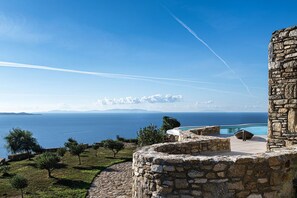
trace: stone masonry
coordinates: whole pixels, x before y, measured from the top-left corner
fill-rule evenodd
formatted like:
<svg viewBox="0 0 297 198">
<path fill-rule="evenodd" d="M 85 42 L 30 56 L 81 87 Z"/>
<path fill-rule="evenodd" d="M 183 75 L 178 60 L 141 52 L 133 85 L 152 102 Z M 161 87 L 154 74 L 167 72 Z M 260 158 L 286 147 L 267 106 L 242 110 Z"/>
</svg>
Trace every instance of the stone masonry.
<svg viewBox="0 0 297 198">
<path fill-rule="evenodd" d="M 269 107 L 268 114 L 269 112 L 268 123 L 268 142 L 267 146 L 269 150 L 292 145 L 297 143 L 297 71 L 297 26 L 277 31 L 273 33 L 269 46 Z"/>
<path fill-rule="evenodd" d="M 224 155 L 224 152 L 229 150 L 227 139 L 201 136 L 200 140 L 198 139 L 172 143 L 158 144 L 142 148 L 133 154 L 133 183 L 132 198 L 194 198 L 198 197 L 209 198 L 249 197 L 270 198 L 286 197 L 290 198 L 295 196 L 295 190 L 293 186 L 293 181 L 296 175 L 297 157 L 297 152 L 296 148 L 282 148 L 277 151 L 251 155 L 238 155 L 232 156 Z M 213 149 L 207 151 L 209 147 Z"/>
</svg>

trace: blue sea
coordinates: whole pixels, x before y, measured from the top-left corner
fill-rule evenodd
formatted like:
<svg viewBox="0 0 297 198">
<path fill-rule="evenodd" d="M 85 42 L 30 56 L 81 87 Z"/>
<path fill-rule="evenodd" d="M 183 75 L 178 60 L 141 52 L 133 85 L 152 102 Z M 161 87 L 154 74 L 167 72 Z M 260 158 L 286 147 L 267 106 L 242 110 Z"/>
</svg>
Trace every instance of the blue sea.
<svg viewBox="0 0 297 198">
<path fill-rule="evenodd" d="M 47 148 L 58 147 L 63 146 L 65 141 L 71 137 L 82 143 L 89 143 L 89 144 L 110 138 L 115 139 L 117 135 L 127 138 L 135 138 L 138 130 L 141 128 L 151 124 L 161 126 L 162 122 L 162 117 L 166 115 L 176 118 L 180 121 L 182 126 L 224 125 L 229 125 L 251 123 L 267 123 L 267 113 L 165 113 L 93 113 L 53 114 L 31 115 L 0 115 L 0 157 L 6 157 L 8 153 L 6 150 L 4 138 L 12 128 L 20 128 L 31 131 L 42 147 Z"/>
</svg>

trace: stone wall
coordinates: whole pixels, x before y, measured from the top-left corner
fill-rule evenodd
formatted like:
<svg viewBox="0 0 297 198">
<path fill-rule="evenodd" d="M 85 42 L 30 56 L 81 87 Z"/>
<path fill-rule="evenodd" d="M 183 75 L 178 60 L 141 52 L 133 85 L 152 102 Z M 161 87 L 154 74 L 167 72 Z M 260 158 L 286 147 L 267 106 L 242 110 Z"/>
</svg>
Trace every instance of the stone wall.
<svg viewBox="0 0 297 198">
<path fill-rule="evenodd" d="M 268 150 L 292 145 L 297 143 L 297 26 L 280 30 L 273 33 L 269 46 L 269 104 L 268 127 L 268 142 L 267 146 Z"/>
<path fill-rule="evenodd" d="M 206 126 L 204 127 L 203 127 L 191 129 L 189 131 L 197 135 L 219 135 L 220 133 L 220 127 L 218 126 Z"/>
<path fill-rule="evenodd" d="M 182 197 L 187 198 L 201 197 L 208 198 L 241 197 L 262 197 L 266 198 L 287 197 L 294 197 L 295 191 L 292 181 L 295 177 L 297 162 L 297 149 L 293 148 L 283 148 L 278 151 L 265 153 L 256 155 L 242 155 L 230 156 L 226 155 L 221 151 L 216 156 L 214 152 L 197 152 L 196 155 L 183 153 L 191 153 L 190 151 L 182 149 L 175 149 L 173 153 L 171 149 L 177 147 L 179 148 L 184 146 L 184 142 L 176 142 L 174 143 L 159 144 L 145 147 L 133 154 L 133 198 L 164 198 L 178 198 Z M 198 140 L 186 142 L 195 149 L 201 148 L 196 146 L 205 141 L 217 139 L 213 137 L 209 137 Z M 219 138 L 217 144 L 221 141 Z"/>
</svg>

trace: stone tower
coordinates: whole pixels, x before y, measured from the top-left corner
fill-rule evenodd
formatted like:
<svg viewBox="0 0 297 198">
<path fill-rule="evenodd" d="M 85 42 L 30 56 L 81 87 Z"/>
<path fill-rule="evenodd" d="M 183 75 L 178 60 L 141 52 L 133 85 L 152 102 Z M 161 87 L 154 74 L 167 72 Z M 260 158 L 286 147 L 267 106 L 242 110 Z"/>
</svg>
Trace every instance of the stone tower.
<svg viewBox="0 0 297 198">
<path fill-rule="evenodd" d="M 269 96 L 268 125 L 268 140 L 267 147 L 269 150 L 282 147 L 286 147 L 297 143 L 297 26 L 276 31 L 273 34 L 269 46 L 269 90 L 268 88 Z"/>
</svg>

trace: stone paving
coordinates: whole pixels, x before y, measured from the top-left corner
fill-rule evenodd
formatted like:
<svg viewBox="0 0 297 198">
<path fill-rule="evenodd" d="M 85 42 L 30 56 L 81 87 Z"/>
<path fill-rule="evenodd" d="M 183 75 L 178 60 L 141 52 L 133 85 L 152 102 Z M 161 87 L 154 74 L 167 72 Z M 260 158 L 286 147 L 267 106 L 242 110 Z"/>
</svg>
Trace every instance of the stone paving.
<svg viewBox="0 0 297 198">
<path fill-rule="evenodd" d="M 132 196 L 132 162 L 126 162 L 124 163 L 116 164 L 112 166 L 111 166 L 104 170 L 96 177 L 91 186 L 91 187 L 88 192 L 88 198 L 131 198 Z"/>
</svg>

